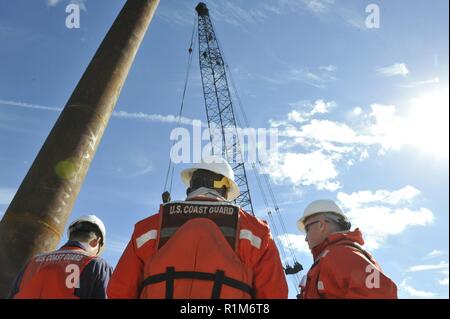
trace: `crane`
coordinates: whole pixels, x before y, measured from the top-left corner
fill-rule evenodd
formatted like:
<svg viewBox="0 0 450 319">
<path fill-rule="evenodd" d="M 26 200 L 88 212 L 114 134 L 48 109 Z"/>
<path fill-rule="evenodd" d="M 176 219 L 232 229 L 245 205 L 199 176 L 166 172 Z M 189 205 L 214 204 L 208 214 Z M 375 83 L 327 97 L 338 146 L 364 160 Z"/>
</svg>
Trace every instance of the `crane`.
<svg viewBox="0 0 450 319">
<path fill-rule="evenodd" d="M 212 151 L 213 155 L 222 155 L 232 166 L 234 173 L 236 182 L 240 189 L 240 195 L 234 202 L 248 212 L 254 215 L 252 201 L 248 183 L 247 174 L 243 159 L 238 138 L 227 139 L 227 132 L 237 133 L 236 121 L 225 69 L 225 65 L 212 24 L 206 4 L 200 2 L 195 8 L 198 14 L 198 30 L 199 52 L 199 60 L 208 126 L 211 131 L 216 128 L 220 130 L 221 141 L 211 138 Z M 230 134 L 235 137 L 238 134 Z"/>
<path fill-rule="evenodd" d="M 240 102 L 231 74 L 226 72 L 228 66 L 219 47 L 219 43 L 215 33 L 208 9 L 205 3 L 200 2 L 196 7 L 197 17 L 199 53 L 199 61 L 203 93 L 210 136 L 212 155 L 219 155 L 226 159 L 232 167 L 235 175 L 235 179 L 240 189 L 240 194 L 234 202 L 248 212 L 255 215 L 247 176 L 247 172 L 243 158 L 237 132 L 238 128 L 237 124 L 238 118 L 233 107 L 233 102 L 227 76 L 228 75 L 242 113 L 246 126 L 250 127 L 245 111 Z M 265 174 L 263 182 L 257 172 L 257 165 L 262 168 L 262 162 L 252 163 L 251 164 L 269 219 L 271 227 L 275 235 L 274 239 L 284 260 L 285 266 L 285 274 L 289 275 L 297 292 L 300 282 L 298 274 L 303 268 L 296 258 L 287 231 L 268 177 Z M 189 52 L 188 64 L 181 105 L 178 116 L 178 127 L 181 118 L 192 59 L 196 21 L 194 21 Z M 171 200 L 170 193 L 172 186 L 174 167 L 170 159 L 162 197 L 164 203 Z M 283 233 L 279 232 L 269 202 L 264 190 L 264 181 Z M 285 238 L 291 256 L 286 253 L 280 238 Z M 292 266 L 287 262 L 290 258 L 293 262 Z"/>
</svg>

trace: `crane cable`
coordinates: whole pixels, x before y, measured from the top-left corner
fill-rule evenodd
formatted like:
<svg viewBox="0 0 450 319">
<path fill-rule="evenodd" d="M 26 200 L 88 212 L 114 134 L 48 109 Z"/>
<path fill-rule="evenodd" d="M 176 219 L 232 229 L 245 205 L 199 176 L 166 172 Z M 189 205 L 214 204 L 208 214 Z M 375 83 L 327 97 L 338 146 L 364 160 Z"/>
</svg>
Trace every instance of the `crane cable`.
<svg viewBox="0 0 450 319">
<path fill-rule="evenodd" d="M 270 181 L 266 174 L 265 178 L 266 186 L 269 190 L 274 207 L 281 225 L 284 232 L 284 237 L 290 252 L 292 258 L 295 264 L 298 262 L 294 252 L 292 249 L 293 246 L 291 241 L 287 235 L 287 230 L 284 223 L 283 218 L 279 210 L 275 197 L 274 193 L 271 186 Z M 224 65 L 228 72 L 227 73 L 231 83 L 231 86 L 235 94 L 238 105 L 243 116 L 244 124 L 249 128 L 249 121 L 246 115 L 245 111 L 243 107 L 238 93 L 233 78 L 223 51 L 220 50 L 221 46 L 217 34 L 217 29 L 216 32 L 216 39 L 222 58 L 224 62 Z M 271 212 L 267 203 L 266 208 L 267 212 L 273 226 L 276 236 L 278 236 L 277 226 L 273 220 Z M 255 167 L 255 163 L 252 163 L 252 167 L 259 185 L 260 185 L 259 176 L 256 172 Z M 265 203 L 268 202 L 267 201 L 261 185 L 260 190 Z M 297 273 L 294 273 L 295 282 L 301 283 Z M 282 253 L 284 252 L 283 245 L 277 245 Z M 262 163 L 259 161 L 257 163 L 262 169 Z M 298 293 L 298 286 L 296 283 L 295 287 Z"/>
<path fill-rule="evenodd" d="M 257 171 L 256 165 L 253 161 L 251 164 L 258 186 L 261 196 L 265 205 L 266 211 L 273 229 L 274 235 L 275 233 L 274 239 L 284 261 L 285 266 L 288 267 L 288 258 L 283 245 L 280 240 L 281 235 L 279 231 L 275 221 L 266 195 L 263 186 L 261 182 L 261 178 Z M 288 246 L 290 254 L 294 262 L 298 262 L 291 247 L 291 244 L 288 236 L 284 236 Z M 294 274 L 293 279 L 294 286 L 298 295 L 299 291 L 298 288 L 300 284 L 300 280 L 297 274 Z M 287 233 L 286 228 L 283 222 L 281 222 L 282 228 L 285 234 Z M 272 201 L 276 200 L 275 199 L 272 189 L 270 187 Z M 238 116 L 236 116 L 239 126 L 242 127 Z M 282 220 L 281 216 L 278 211 L 278 218 Z M 274 209 L 279 210 L 277 204 Z M 247 114 L 243 113 L 244 120 Z"/>
<path fill-rule="evenodd" d="M 276 200 L 275 195 L 271 186 L 270 180 L 267 175 L 268 174 L 264 174 L 264 176 L 269 193 L 274 204 L 274 207 L 276 212 L 280 217 L 280 223 L 282 227 L 282 229 L 285 234 L 287 233 L 287 229 L 285 225 L 284 220 L 281 215 L 279 207 Z M 287 242 L 288 242 L 288 246 L 290 250 L 293 257 L 294 262 L 297 262 L 295 255 L 292 249 L 292 244 L 290 240 L 289 241 L 289 236 L 286 236 Z M 260 167 L 264 167 L 260 160 L 259 163 Z"/>
<path fill-rule="evenodd" d="M 271 185 L 270 180 L 266 174 L 263 174 L 265 183 L 270 195 L 272 203 L 274 207 L 281 225 L 284 235 L 282 235 L 285 239 L 287 245 L 292 259 L 293 259 L 294 263 L 299 263 L 292 248 L 293 246 L 292 242 L 287 234 L 287 229 L 284 222 L 284 219 L 281 214 L 277 202 L 273 189 Z M 235 94 L 236 100 L 243 117 L 246 127 L 250 127 L 250 124 L 244 109 L 233 78 L 231 72 L 227 63 L 225 63 L 233 90 Z M 252 167 L 255 172 L 255 175 L 260 185 L 259 176 L 256 171 L 255 163 L 252 163 Z M 277 227 L 274 222 L 272 222 L 274 229 L 275 234 L 278 235 Z M 257 161 L 258 167 L 263 168 L 264 167 L 262 161 Z M 266 194 L 263 191 L 261 186 L 260 188 L 261 193 L 264 199 Z M 269 208 L 268 213 L 270 219 L 273 220 L 271 212 Z M 299 283 L 301 282 L 296 273 L 294 276 Z M 263 200 L 267 203 L 267 198 Z M 285 249 L 281 248 L 279 249 L 282 251 Z M 223 57 L 224 61 L 226 59 Z M 282 245 L 279 246 L 282 247 Z"/>
<path fill-rule="evenodd" d="M 188 51 L 189 57 L 188 55 L 188 60 L 182 97 L 180 109 L 178 114 L 177 127 L 180 127 L 181 118 L 183 110 L 185 97 L 187 88 L 192 60 L 193 54 L 192 56 L 193 49 L 195 46 L 194 38 L 196 31 L 196 18 L 195 16 L 193 25 L 190 45 Z M 170 157 L 166 175 L 164 187 L 164 191 L 169 191 L 171 194 L 174 172 L 174 166 L 171 159 Z M 170 184 L 169 189 L 167 189 L 169 179 L 170 177 Z M 172 149 L 176 141 L 174 140 L 172 144 Z"/>
<path fill-rule="evenodd" d="M 260 180 L 260 176 L 258 174 L 254 163 L 252 163 L 252 169 L 254 173 L 261 193 L 265 203 L 266 209 L 268 215 L 275 234 L 274 238 L 275 242 L 281 253 L 286 267 L 288 266 L 287 259 L 288 261 L 287 255 L 284 249 L 284 245 L 280 242 L 280 234 L 277 227 L 274 219 L 273 218 L 272 213 L 269 207 L 267 199 L 264 193 L 264 191 Z M 299 278 L 298 278 L 295 273 L 294 280 L 294 286 L 297 292 L 298 294 L 299 292 L 298 288 L 300 283 Z"/>
<path fill-rule="evenodd" d="M 271 220 L 271 223 L 273 220 L 272 213 L 270 209 L 270 207 L 261 182 L 260 177 L 257 173 L 255 169 L 255 165 L 253 162 L 252 164 L 253 171 L 254 173 L 257 181 L 258 187 L 262 196 L 263 202 L 264 202 L 266 211 L 268 215 Z M 280 245 L 280 251 L 284 260 L 286 261 L 287 260 L 287 256 L 284 249 L 282 245 Z M 278 230 L 275 223 L 274 226 L 274 231 L 276 235 L 275 240 L 277 243 L 277 247 L 279 242 L 278 234 Z M 239 126 L 241 126 L 239 122 L 240 122 L 238 118 L 236 118 L 236 119 L 239 124 Z"/>
<path fill-rule="evenodd" d="M 261 179 L 257 171 L 255 163 L 251 163 L 253 173 L 254 173 L 260 193 L 264 203 L 266 211 L 270 221 L 270 224 L 275 235 L 274 238 L 276 245 L 279 249 L 282 258 L 286 267 L 288 266 L 288 258 L 283 245 L 280 241 L 280 237 L 281 237 L 271 211 L 269 203 L 262 184 Z M 295 275 L 293 278 L 293 283 L 298 295 L 299 291 L 298 289 L 300 282 L 299 278 Z M 238 123 L 239 127 L 242 127 L 238 114 L 236 112 L 236 120 Z M 243 113 L 244 120 L 246 118 L 245 112 Z M 292 250 L 291 253 L 292 255 Z"/>
</svg>

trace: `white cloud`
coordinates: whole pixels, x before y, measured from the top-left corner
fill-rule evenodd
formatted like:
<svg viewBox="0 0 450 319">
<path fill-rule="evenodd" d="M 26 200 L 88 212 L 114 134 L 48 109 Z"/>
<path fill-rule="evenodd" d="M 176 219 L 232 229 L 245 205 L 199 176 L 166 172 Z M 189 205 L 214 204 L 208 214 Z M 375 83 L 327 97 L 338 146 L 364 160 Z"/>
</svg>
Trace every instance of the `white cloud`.
<svg viewBox="0 0 450 319">
<path fill-rule="evenodd" d="M 305 236 L 304 235 L 300 235 L 287 233 L 288 234 L 280 235 L 279 234 L 278 238 L 283 246 L 288 252 L 289 250 L 290 249 L 295 250 L 300 253 L 304 253 L 309 254 L 310 252 L 309 248 L 305 240 Z"/>
<path fill-rule="evenodd" d="M 338 9 L 337 13 L 347 24 L 349 26 L 356 28 L 360 30 L 368 30 L 365 23 L 366 17 L 363 13 L 364 13 L 364 11 L 358 10 L 353 10 L 346 8 L 342 7 Z"/>
<path fill-rule="evenodd" d="M 448 254 L 448 252 L 441 250 L 437 250 L 435 249 L 432 251 L 428 254 L 427 254 L 426 258 L 433 258 L 442 256 Z"/>
<path fill-rule="evenodd" d="M 79 6 L 81 10 L 86 11 L 86 1 L 88 0 L 70 0 L 69 3 L 78 5 Z M 65 2 L 62 0 L 47 0 L 47 6 L 52 7 L 59 5 L 61 2 Z"/>
<path fill-rule="evenodd" d="M 382 246 L 382 245 L 389 236 L 397 235 L 401 233 L 411 226 L 426 226 L 432 223 L 434 219 L 433 213 L 429 209 L 423 208 L 412 210 L 407 208 L 399 209 L 395 209 L 382 206 L 375 206 L 371 207 L 354 209 L 347 211 L 347 214 L 352 221 L 353 225 L 362 229 L 365 235 L 366 246 L 370 249 L 376 249 Z"/>
<path fill-rule="evenodd" d="M 370 191 L 363 191 L 355 192 L 351 194 L 341 193 L 338 194 L 338 198 L 341 202 L 343 207 L 353 209 L 362 207 L 366 204 L 378 203 L 396 205 L 404 203 L 410 203 L 412 200 L 414 198 L 420 194 L 419 190 L 409 185 L 408 185 L 396 191 L 378 190 L 374 192 Z"/>
<path fill-rule="evenodd" d="M 325 141 L 321 141 L 320 143 L 320 147 L 323 151 L 323 152 L 328 154 L 329 158 L 336 162 L 342 160 L 344 155 L 353 151 L 353 147 L 342 146 L 338 146 L 333 143 L 332 143 Z"/>
<path fill-rule="evenodd" d="M 253 2 L 250 7 L 245 1 L 233 2 L 210 2 L 207 4 L 214 21 L 226 23 L 232 26 L 240 28 L 244 30 L 248 24 L 264 23 L 272 19 L 274 15 L 278 16 L 298 14 L 300 12 L 307 12 L 317 17 L 323 21 L 330 20 L 335 17 L 340 18 L 351 26 L 360 29 L 365 28 L 365 16 L 360 10 L 356 10 L 343 8 L 336 8 L 335 4 L 335 0 L 299 0 L 295 1 L 289 0 L 273 0 L 267 2 L 265 1 Z M 171 24 L 175 23 L 184 26 L 192 26 L 192 14 L 193 8 L 189 5 L 181 5 L 178 4 L 167 7 L 161 7 L 159 13 L 158 17 L 167 23 Z"/>
<path fill-rule="evenodd" d="M 405 76 L 409 73 L 409 71 L 404 63 L 397 63 L 395 64 L 390 66 L 384 67 L 377 69 L 377 72 L 380 76 L 389 77 L 400 75 Z"/>
<path fill-rule="evenodd" d="M 374 192 L 370 191 L 361 191 L 349 194 L 340 191 L 337 195 L 337 199 L 352 222 L 353 226 L 361 228 L 365 237 L 366 246 L 371 250 L 379 248 L 389 236 L 397 235 L 401 233 L 411 226 L 426 226 L 431 224 L 435 218 L 433 214 L 428 208 L 410 209 L 403 206 L 407 204 L 411 204 L 413 198 L 421 193 L 415 188 L 411 186 L 407 186 L 399 190 L 395 191 L 378 190 Z M 393 205 L 398 207 L 392 207 Z"/>
<path fill-rule="evenodd" d="M 298 12 L 300 10 L 306 10 L 316 15 L 322 15 L 328 12 L 334 3 L 334 0 L 304 0 L 298 1 L 279 0 L 270 2 L 270 6 L 268 3 L 263 3 L 259 6 L 254 6 L 251 8 L 244 8 L 230 2 L 225 2 L 225 4 L 216 5 L 213 1 L 208 5 L 214 13 L 214 18 L 236 26 L 242 26 L 244 22 L 249 23 L 262 22 L 269 18 L 272 14 L 281 15 L 290 14 Z"/>
<path fill-rule="evenodd" d="M 350 116 L 352 117 L 356 117 L 360 116 L 363 112 L 363 111 L 361 107 L 356 107 L 350 112 Z"/>
<path fill-rule="evenodd" d="M 443 279 L 438 281 L 439 284 L 445 286 L 449 286 L 449 277 L 445 277 L 447 278 L 443 278 Z"/>
<path fill-rule="evenodd" d="M 396 106 L 391 105 L 372 104 L 370 113 L 368 115 L 369 120 L 367 124 L 367 131 L 372 143 L 381 145 L 383 149 L 389 149 L 398 150 L 405 144 L 406 132 L 399 129 L 401 121 L 401 118 L 396 115 Z"/>
<path fill-rule="evenodd" d="M 371 105 L 371 110 L 367 117 L 365 133 L 369 137 L 368 141 L 372 144 L 381 146 L 383 151 L 392 150 L 399 150 L 405 146 L 412 146 L 425 153 L 438 158 L 448 158 L 449 150 L 449 89 L 431 91 L 408 102 L 408 107 L 402 115 L 397 114 L 397 108 L 393 105 L 387 105 L 375 104 Z"/>
<path fill-rule="evenodd" d="M 63 108 L 52 107 L 26 103 L 18 101 L 13 101 L 0 99 L 0 104 L 13 106 L 18 107 L 33 109 L 40 110 L 52 111 L 56 112 L 60 112 L 62 109 Z"/>
<path fill-rule="evenodd" d="M 411 146 L 439 159 L 448 155 L 448 117 L 448 90 L 434 92 L 411 101 L 409 107 L 404 114 L 399 115 L 395 105 L 372 104 L 369 111 L 365 112 L 360 106 L 356 108 L 350 113 L 351 125 L 343 122 L 314 118 L 318 115 L 328 113 L 334 109 L 337 104 L 333 101 L 326 101 L 319 99 L 313 103 L 306 101 L 300 101 L 288 104 L 294 109 L 287 114 L 287 118 L 280 120 L 270 120 L 270 124 L 278 129 L 279 143 L 278 148 L 282 162 L 273 166 L 278 181 L 283 180 L 300 185 L 309 185 L 309 179 L 303 179 L 307 174 L 299 168 L 293 173 L 295 166 L 294 162 L 303 158 L 308 154 L 319 152 L 323 155 L 319 163 L 324 165 L 324 174 L 330 178 L 321 179 L 320 189 L 337 189 L 340 185 L 336 178 L 343 164 L 350 166 L 359 161 L 363 161 L 371 157 L 371 152 L 383 157 L 389 151 L 398 151 L 407 146 Z M 387 192 L 391 198 L 385 200 L 383 204 L 395 205 L 395 195 L 404 198 L 404 194 Z M 408 187 L 401 192 L 409 192 L 411 199 L 418 194 L 416 189 Z M 385 194 L 381 191 L 370 195 L 382 198 Z M 314 169 L 308 166 L 307 171 L 315 171 L 321 169 L 314 164 Z M 359 198 L 365 194 L 358 194 Z"/>
<path fill-rule="evenodd" d="M 434 156 L 447 159 L 449 155 L 449 90 L 448 88 L 440 90 L 433 90 L 410 101 L 407 115 L 401 120 L 399 129 L 406 132 L 404 140 L 404 145 L 412 145 L 416 147 L 420 150 Z"/>
<path fill-rule="evenodd" d="M 435 293 L 423 291 L 417 289 L 413 287 L 408 284 L 408 279 L 405 279 L 400 283 L 399 288 L 401 289 L 413 297 L 424 298 L 430 298 L 435 297 Z"/>
<path fill-rule="evenodd" d="M 79 6 L 81 10 L 86 11 L 86 1 L 88 0 L 70 0 L 70 3 L 73 4 L 77 5 Z"/>
<path fill-rule="evenodd" d="M 259 77 L 264 80 L 268 82 L 273 84 L 280 85 L 286 84 L 291 82 L 295 82 L 299 81 L 317 88 L 325 88 L 327 84 L 331 82 L 337 80 L 333 73 L 335 69 L 334 70 L 332 66 L 324 67 L 323 66 L 316 69 L 306 68 L 298 68 L 294 67 L 288 70 L 283 71 L 272 75 L 260 75 Z"/>
<path fill-rule="evenodd" d="M 425 85 L 436 84 L 440 83 L 440 79 L 437 77 L 429 80 L 413 82 L 409 84 L 401 85 L 400 86 L 404 88 L 416 88 Z"/>
<path fill-rule="evenodd" d="M 322 114 L 329 113 L 331 109 L 336 107 L 336 101 L 325 101 L 322 99 L 318 99 L 313 102 L 302 100 L 295 102 L 289 103 L 289 106 L 295 109 L 288 113 L 287 118 L 288 122 L 279 122 L 285 125 L 289 122 L 293 122 L 302 123 L 307 121 L 313 116 L 317 114 Z"/>
<path fill-rule="evenodd" d="M 153 171 L 153 167 L 151 164 L 141 170 L 131 175 L 134 177 L 142 176 L 147 174 Z"/>
<path fill-rule="evenodd" d="M 438 264 L 434 264 L 420 265 L 413 266 L 411 267 L 406 271 L 411 272 L 429 271 L 432 270 L 447 270 L 448 272 L 449 267 L 449 263 L 447 262 L 442 261 Z"/>
<path fill-rule="evenodd" d="M 309 85 L 319 88 L 325 88 L 328 83 L 337 79 L 332 74 L 332 73 L 324 69 L 316 71 L 312 71 L 308 69 L 303 69 L 295 68 L 290 70 L 290 71 L 286 76 L 287 79 L 291 81 L 301 81 Z"/>
<path fill-rule="evenodd" d="M 315 101 L 313 110 L 311 111 L 311 115 L 313 115 L 317 113 L 324 114 L 324 113 L 328 113 L 330 109 L 331 108 L 336 106 L 336 104 L 334 101 L 326 102 L 324 100 L 320 99 Z"/>
<path fill-rule="evenodd" d="M 9 205 L 13 198 L 17 190 L 18 189 L 4 187 L 0 187 L 0 205 Z"/>
<path fill-rule="evenodd" d="M 339 17 L 344 21 L 350 26 L 363 30 L 367 29 L 365 25 L 365 21 L 366 17 L 363 11 L 356 9 L 347 8 L 341 5 L 339 7 L 335 6 L 335 0 L 303 0 L 299 1 L 279 0 L 278 3 L 288 3 L 293 10 L 299 10 L 305 9 L 317 16 L 326 18 L 331 21 L 332 17 Z"/>
<path fill-rule="evenodd" d="M 334 2 L 334 0 L 301 0 L 304 4 L 308 10 L 316 14 L 322 14 L 328 12 L 331 7 L 333 6 Z"/>
<path fill-rule="evenodd" d="M 306 10 L 316 15 L 322 15 L 328 12 L 331 7 L 334 3 L 334 0 L 308 0 L 294 1 L 279 0 L 268 3 L 258 3 L 249 7 L 245 7 L 232 2 L 226 2 L 218 4 L 214 2 L 211 2 L 207 4 L 214 21 L 221 21 L 236 27 L 245 27 L 246 24 L 262 23 L 269 19 L 274 15 L 281 15 L 292 14 L 302 10 Z"/>
<path fill-rule="evenodd" d="M 167 123 L 178 123 L 178 116 L 172 115 L 151 114 L 139 112 L 114 111 L 112 115 L 114 117 L 124 119 L 129 119 L 142 120 L 154 122 Z M 0 104 L 16 107 L 24 108 L 57 112 L 61 112 L 63 108 L 52 107 L 35 104 L 0 99 Z M 180 124 L 191 125 L 195 119 L 185 118 L 187 117 L 180 117 Z"/>
<path fill-rule="evenodd" d="M 325 101 L 320 99 L 313 103 L 306 101 L 300 101 L 288 104 L 295 109 L 288 113 L 286 119 L 280 121 L 270 120 L 271 125 L 278 127 L 280 136 L 286 139 L 286 145 L 308 147 L 316 145 L 318 150 L 323 149 L 323 143 L 327 142 L 337 146 L 343 146 L 348 147 L 348 155 L 353 159 L 358 156 L 362 160 L 369 158 L 369 151 L 373 150 L 381 157 L 389 151 L 399 151 L 406 146 L 414 148 L 436 159 L 448 159 L 449 115 L 449 96 L 448 89 L 430 92 L 407 102 L 403 109 L 399 109 L 394 105 L 372 104 L 367 112 L 360 107 L 356 107 L 348 114 L 349 124 L 344 122 L 316 119 L 316 115 L 331 112 L 337 104 L 333 101 Z M 305 146 L 305 140 L 309 144 Z M 345 158 L 346 162 L 350 158 Z"/>
<path fill-rule="evenodd" d="M 336 179 L 338 174 L 337 167 L 341 162 L 348 163 L 352 160 L 349 156 L 363 152 L 354 147 L 365 139 L 359 136 L 348 126 L 342 123 L 326 120 L 310 119 L 318 114 L 324 114 L 336 107 L 336 102 L 319 99 L 314 102 L 299 101 L 289 105 L 296 108 L 287 115 L 287 120 L 277 121 L 270 121 L 271 125 L 279 128 L 279 155 L 276 161 L 271 162 L 271 177 L 278 183 L 286 181 L 295 185 L 314 186 L 318 189 L 324 189 L 332 191 L 339 189 L 341 185 Z M 299 151 L 299 146 L 304 151 Z M 302 124 L 297 128 L 298 123 Z"/>
<path fill-rule="evenodd" d="M 236 27 L 242 27 L 248 24 L 253 24 L 257 22 L 263 22 L 267 18 L 263 8 L 259 9 L 258 8 L 248 9 L 242 7 L 235 3 L 227 1 L 219 4 L 212 2 L 208 3 L 208 8 L 214 17 L 214 21 L 222 21 Z"/>
<path fill-rule="evenodd" d="M 328 65 L 326 66 L 321 66 L 320 65 L 319 70 L 325 71 L 332 72 L 336 71 L 337 67 L 333 65 Z"/>
<path fill-rule="evenodd" d="M 305 117 L 299 112 L 295 110 L 293 110 L 287 116 L 289 121 L 297 122 L 299 123 L 306 122 L 308 119 Z"/>
<path fill-rule="evenodd" d="M 171 24 L 178 24 L 183 26 L 186 25 L 191 25 L 192 23 L 192 18 L 191 14 L 188 10 L 180 11 L 167 11 L 161 10 L 157 16 L 158 17 Z"/>
<path fill-rule="evenodd" d="M 366 148 L 361 154 L 359 160 L 362 161 L 363 161 L 369 158 L 369 154 Z"/>
<path fill-rule="evenodd" d="M 354 131 L 345 124 L 340 123 L 327 120 L 311 120 L 311 122 L 302 126 L 301 130 L 299 132 L 298 136 L 311 139 L 317 141 L 334 142 L 346 144 L 352 144 L 358 141 L 358 138 Z"/>
<path fill-rule="evenodd" d="M 279 154 L 279 160 L 275 162 L 271 161 L 269 170 L 271 173 L 271 179 L 272 177 L 277 184 L 287 180 L 289 182 L 297 185 L 314 186 L 318 189 L 324 189 L 332 191 L 340 188 L 340 184 L 335 180 L 338 174 L 332 160 L 319 151 L 317 151 L 310 153 L 287 153 Z"/>
<path fill-rule="evenodd" d="M 47 5 L 50 6 L 55 6 L 62 1 L 60 0 L 47 0 Z"/>
<path fill-rule="evenodd" d="M 334 0 L 303 0 L 299 1 L 279 0 L 267 2 L 258 2 L 251 5 L 251 7 L 245 6 L 245 2 L 236 3 L 227 1 L 222 3 L 210 2 L 207 5 L 211 15 L 214 21 L 225 23 L 235 27 L 244 28 L 249 24 L 262 23 L 270 19 L 275 15 L 281 16 L 282 15 L 294 14 L 300 11 L 305 10 L 317 16 L 321 16 L 327 13 L 334 3 Z M 174 6 L 161 8 L 158 17 L 171 24 L 175 23 L 185 26 L 192 25 L 192 14 L 193 8 L 187 5 L 182 6 Z"/>
<path fill-rule="evenodd" d="M 133 113 L 122 111 L 115 111 L 113 114 L 114 117 L 126 119 L 136 119 L 149 121 L 153 122 L 170 123 L 178 123 L 178 116 L 170 115 L 151 114 L 139 112 Z M 180 124 L 192 125 L 194 119 L 190 119 L 185 117 L 181 117 Z"/>
<path fill-rule="evenodd" d="M 279 133 L 281 137 L 285 137 L 299 139 L 299 143 L 303 144 L 305 139 L 309 140 L 310 144 L 320 145 L 326 142 L 331 143 L 336 147 L 346 146 L 348 152 L 352 151 L 354 146 L 358 144 L 366 145 L 370 145 L 373 139 L 369 136 L 360 135 L 346 124 L 339 122 L 327 120 L 321 120 L 310 118 L 317 114 L 322 114 L 330 112 L 337 104 L 333 101 L 325 101 L 320 99 L 312 103 L 304 101 L 299 101 L 289 105 L 296 108 L 303 108 L 308 107 L 312 109 L 311 111 L 300 111 L 294 110 L 288 113 L 287 120 L 283 121 L 270 121 L 271 125 L 277 127 L 286 129 L 280 129 Z M 297 123 L 303 124 L 297 129 Z"/>
</svg>

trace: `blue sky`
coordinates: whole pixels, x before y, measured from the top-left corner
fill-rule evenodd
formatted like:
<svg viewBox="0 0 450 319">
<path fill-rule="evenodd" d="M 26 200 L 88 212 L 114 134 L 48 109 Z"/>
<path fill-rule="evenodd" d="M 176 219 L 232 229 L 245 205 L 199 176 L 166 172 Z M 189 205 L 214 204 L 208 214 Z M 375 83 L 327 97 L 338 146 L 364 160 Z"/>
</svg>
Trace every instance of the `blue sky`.
<svg viewBox="0 0 450 319">
<path fill-rule="evenodd" d="M 336 200 L 365 235 L 366 246 L 375 256 L 384 270 L 398 285 L 400 298 L 449 298 L 448 244 L 449 240 L 448 61 L 448 1 L 381 1 L 295 0 L 252 1 L 235 0 L 225 2 L 207 1 L 218 38 L 252 127 L 279 129 L 279 159 L 270 161 L 268 172 L 289 232 L 279 240 L 285 243 L 287 235 L 306 270 L 312 261 L 303 237 L 295 227 L 295 222 L 310 201 L 324 197 Z M 109 244 L 104 256 L 112 265 L 116 264 L 136 222 L 158 211 L 171 145 L 169 136 L 176 124 L 186 69 L 187 55 L 197 1 L 162 1 L 141 46 L 108 126 L 69 220 L 93 212 L 103 219 L 107 227 Z M 65 27 L 67 0 L 37 1 L 14 0 L 0 2 L 0 216 L 4 212 L 85 68 L 125 1 L 89 0 L 72 1 L 82 6 L 79 30 Z M 194 56 L 183 115 L 188 123 L 193 119 L 206 120 L 199 72 L 198 57 Z M 254 176 L 250 173 L 250 185 L 257 217 L 268 219 Z M 367 4 L 378 4 L 380 11 L 380 28 L 368 29 L 365 24 Z M 178 175 L 187 164 L 175 165 L 173 198 L 182 199 L 185 192 Z M 296 294 L 290 280 L 290 298 Z"/>
</svg>

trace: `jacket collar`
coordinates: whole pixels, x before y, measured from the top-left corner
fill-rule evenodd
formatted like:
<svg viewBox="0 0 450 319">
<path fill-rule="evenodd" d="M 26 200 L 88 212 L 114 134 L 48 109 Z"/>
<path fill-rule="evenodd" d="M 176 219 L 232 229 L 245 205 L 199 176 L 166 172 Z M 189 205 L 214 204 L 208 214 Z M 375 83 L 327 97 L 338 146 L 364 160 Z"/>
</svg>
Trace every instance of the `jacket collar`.
<svg viewBox="0 0 450 319">
<path fill-rule="evenodd" d="M 337 232 L 331 234 L 320 244 L 315 247 L 311 250 L 314 260 L 315 260 L 324 252 L 326 248 L 337 243 L 341 241 L 348 241 L 356 243 L 360 245 L 364 244 L 363 236 L 358 227 L 353 231 Z"/>
<path fill-rule="evenodd" d="M 65 243 L 59 250 L 63 250 L 67 248 L 78 248 L 84 250 L 82 251 L 87 251 L 87 250 L 84 244 L 78 241 L 69 241 Z"/>
<path fill-rule="evenodd" d="M 186 199 L 187 201 L 199 199 L 213 200 L 220 201 L 227 201 L 226 199 L 219 194 L 216 190 L 204 187 L 202 187 L 195 190 L 190 193 L 189 194 Z"/>
</svg>

